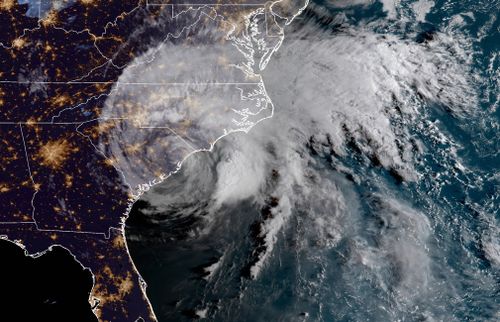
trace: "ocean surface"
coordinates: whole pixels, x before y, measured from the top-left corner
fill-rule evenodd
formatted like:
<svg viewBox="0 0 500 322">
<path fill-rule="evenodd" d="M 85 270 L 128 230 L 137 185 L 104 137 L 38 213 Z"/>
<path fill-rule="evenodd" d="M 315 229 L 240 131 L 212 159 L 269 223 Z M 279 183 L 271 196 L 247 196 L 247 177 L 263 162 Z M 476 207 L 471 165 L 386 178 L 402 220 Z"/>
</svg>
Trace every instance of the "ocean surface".
<svg viewBox="0 0 500 322">
<path fill-rule="evenodd" d="M 69 251 L 59 246 L 55 246 L 42 253 L 35 256 L 26 256 L 25 250 L 10 241 L 0 239 L 0 249 L 4 261 L 0 267 L 0 276 L 2 276 L 2 321 L 31 321 L 35 314 L 39 321 L 75 321 L 98 322 L 97 318 L 93 313 L 88 298 L 93 285 L 93 279 L 90 270 L 84 269 Z"/>
<path fill-rule="evenodd" d="M 285 40 L 263 73 L 263 80 L 274 107 L 274 116 L 256 125 L 249 133 L 232 134 L 219 141 L 212 152 L 198 152 L 185 161 L 181 170 L 147 192 L 136 202 L 126 225 L 126 234 L 132 258 L 148 286 L 146 291 L 160 322 L 202 320 L 217 321 L 500 321 L 500 17 L 500 0 L 437 1 L 315 0 L 285 31 Z"/>
</svg>

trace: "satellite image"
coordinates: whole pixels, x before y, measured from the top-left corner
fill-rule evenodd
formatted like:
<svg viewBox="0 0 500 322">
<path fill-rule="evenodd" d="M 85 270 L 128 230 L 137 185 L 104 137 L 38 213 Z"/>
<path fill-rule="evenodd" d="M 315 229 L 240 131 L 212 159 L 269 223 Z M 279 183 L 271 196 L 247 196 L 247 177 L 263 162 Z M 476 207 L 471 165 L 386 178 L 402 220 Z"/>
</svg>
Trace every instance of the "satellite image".
<svg viewBox="0 0 500 322">
<path fill-rule="evenodd" d="M 0 322 L 159 322 L 208 321 L 220 322 L 367 321 L 500 321 L 500 0 L 0 0 Z"/>
</svg>

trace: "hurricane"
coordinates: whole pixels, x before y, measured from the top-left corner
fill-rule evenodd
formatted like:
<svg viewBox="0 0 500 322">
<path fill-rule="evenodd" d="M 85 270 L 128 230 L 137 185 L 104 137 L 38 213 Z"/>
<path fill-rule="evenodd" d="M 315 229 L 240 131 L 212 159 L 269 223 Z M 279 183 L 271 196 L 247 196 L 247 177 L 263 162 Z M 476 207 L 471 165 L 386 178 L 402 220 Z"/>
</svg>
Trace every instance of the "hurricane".
<svg viewBox="0 0 500 322">
<path fill-rule="evenodd" d="M 495 321 L 500 319 L 500 174 L 499 170 L 500 34 L 498 1 L 404 0 L 313 0 L 285 29 L 283 42 L 259 73 L 263 84 L 259 93 L 272 107 L 272 116 L 254 124 L 248 131 L 229 134 L 218 140 L 211 149 L 194 153 L 184 160 L 179 170 L 143 194 L 133 205 L 125 229 L 131 256 L 147 286 L 146 291 L 159 321 L 326 321 Z M 163 51 L 165 62 L 180 54 L 179 48 L 167 46 Z M 218 55 L 217 48 L 207 48 L 205 58 Z M 208 99 L 198 104 L 222 104 Z M 204 128 L 212 126 L 212 122 L 204 121 Z"/>
</svg>

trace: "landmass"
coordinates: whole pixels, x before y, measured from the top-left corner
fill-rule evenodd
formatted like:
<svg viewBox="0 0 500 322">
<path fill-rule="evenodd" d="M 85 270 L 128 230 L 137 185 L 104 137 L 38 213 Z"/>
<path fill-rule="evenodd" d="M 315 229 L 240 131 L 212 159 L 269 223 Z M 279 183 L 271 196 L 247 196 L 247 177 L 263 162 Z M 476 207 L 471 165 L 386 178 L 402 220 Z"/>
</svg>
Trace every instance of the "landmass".
<svg viewBox="0 0 500 322">
<path fill-rule="evenodd" d="M 307 5 L 306 0 L 265 2 L 255 0 L 237 1 L 130 1 L 108 1 L 86 0 L 61 2 L 1 0 L 0 5 L 0 21 L 3 31 L 0 35 L 0 143 L 1 147 L 0 197 L 4 210 L 0 215 L 0 237 L 22 246 L 30 256 L 39 256 L 55 244 L 69 251 L 81 265 L 92 272 L 93 286 L 89 300 L 99 321 L 157 321 L 145 292 L 146 285 L 137 271 L 129 255 L 124 235 L 124 223 L 132 205 L 143 192 L 178 170 L 183 160 L 193 153 L 211 149 L 219 138 L 236 131 L 248 131 L 257 123 L 272 116 L 274 107 L 267 94 L 260 73 L 284 39 L 283 27 L 294 19 Z"/>
</svg>

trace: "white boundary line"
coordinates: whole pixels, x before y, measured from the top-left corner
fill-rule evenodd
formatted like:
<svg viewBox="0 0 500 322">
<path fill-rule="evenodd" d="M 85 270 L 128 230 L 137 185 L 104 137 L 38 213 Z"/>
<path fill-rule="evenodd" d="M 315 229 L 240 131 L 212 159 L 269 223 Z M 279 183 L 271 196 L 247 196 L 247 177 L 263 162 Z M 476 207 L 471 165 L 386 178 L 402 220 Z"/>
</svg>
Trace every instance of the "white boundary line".
<svg viewBox="0 0 500 322">
<path fill-rule="evenodd" d="M 92 81 L 70 81 L 66 82 L 58 81 L 26 81 L 4 80 L 0 80 L 0 83 L 7 84 L 27 84 L 25 85 L 34 84 L 48 85 L 52 84 L 61 85 L 84 84 L 103 84 L 130 85 L 134 85 L 169 86 L 197 86 L 195 85 L 203 86 L 212 85 L 216 86 L 231 85 L 256 85 L 261 83 L 255 82 L 196 82 L 198 83 L 190 82 L 116 82 L 110 81 L 106 82 Z"/>
<path fill-rule="evenodd" d="M 144 282 L 130 255 L 125 236 L 125 230 L 123 226 L 121 229 L 110 227 L 108 230 L 108 236 L 101 233 L 92 233 L 72 231 L 45 230 L 39 229 L 35 221 L 36 230 L 41 231 L 53 231 L 58 232 L 77 233 L 84 234 L 82 233 L 104 235 L 106 239 L 111 238 L 111 229 L 117 229 L 122 235 L 124 239 L 127 253 L 135 271 L 139 277 L 140 288 L 148 304 L 154 319 L 158 320 L 156 316 L 151 303 L 146 293 L 146 285 L 140 282 Z M 212 151 L 217 141 L 230 134 L 230 133 L 244 131 L 242 132 L 248 133 L 252 127 L 261 122 L 273 116 L 274 112 L 274 106 L 270 100 L 271 110 L 271 115 L 268 116 L 257 121 L 253 126 L 232 131 L 224 131 L 224 134 L 219 137 L 211 143 L 209 149 L 199 149 L 194 151 L 189 154 L 182 160 L 178 163 L 177 168 L 173 171 L 169 172 L 169 174 L 161 179 L 160 182 L 166 180 L 170 176 L 180 170 L 183 162 L 193 154 L 202 151 Z M 33 257 L 42 255 L 56 245 L 67 250 L 82 267 L 91 270 L 93 282 L 92 291 L 95 287 L 95 276 L 90 268 L 83 265 L 69 249 L 61 245 L 56 244 L 50 246 L 47 250 L 33 255 L 29 254 L 24 245 L 22 245 L 26 255 Z M 228 6 L 264 6 L 267 4 L 222 4 Z M 221 4 L 178 4 L 176 5 L 193 6 L 221 6 Z M 308 1 L 306 1 L 305 7 L 289 20 L 287 19 L 288 24 L 302 12 L 307 5 Z M 99 303 L 97 298 L 93 298 L 96 305 L 92 308 L 95 314 L 95 309 Z M 268 96 L 263 83 L 256 83 L 262 85 L 265 95 Z M 62 84 L 68 84 L 75 83 L 77 82 L 62 82 Z M 272 5 L 282 0 L 271 3 L 271 10 L 272 12 Z M 274 49 L 276 50 L 280 47 L 281 43 Z M 147 0 L 146 5 L 151 5 L 148 0 Z M 22 125 L 19 123 L 20 128 L 22 132 Z M 140 193 L 135 199 L 136 200 L 140 197 Z M 267 33 L 267 21 L 266 23 L 266 35 Z M 13 242 L 19 246 L 22 246 L 15 242 Z M 91 299 L 89 294 L 89 304 Z M 138 317 L 136 321 L 142 318 Z M 4 235 L 0 235 L 1 239 Z M 5 235 L 8 241 L 8 236 Z M 1 81 L 0 81 L 0 83 L 6 83 Z M 24 142 L 24 135 L 23 137 L 23 144 Z M 164 5 L 163 3 L 158 5 Z M 130 207 L 133 203 L 129 205 Z M 84 122 L 80 124 L 86 123 Z M 172 14 L 173 16 L 173 9 Z M 26 152 L 26 145 L 25 150 Z"/>
<path fill-rule="evenodd" d="M 19 122 L 19 126 L 22 139 L 24 152 L 25 154 L 26 162 L 29 173 L 30 178 L 33 185 L 34 188 L 36 184 L 32 174 L 31 168 L 29 160 L 29 157 L 26 144 L 24 133 L 22 126 Z M 35 190 L 32 196 L 31 201 L 32 212 L 31 213 L 31 217 L 37 230 L 39 228 L 35 218 L 35 213 L 36 209 L 34 203 L 35 198 L 37 193 L 38 193 L 38 190 Z"/>
<path fill-rule="evenodd" d="M 194 151 L 197 150 L 195 147 L 180 135 L 177 133 L 171 128 L 167 126 L 160 126 L 156 127 L 152 126 L 142 126 L 142 125 L 137 128 L 142 129 L 166 129 L 173 133 L 176 137 L 177 137 L 190 148 Z"/>
<path fill-rule="evenodd" d="M 264 6 L 269 2 L 257 3 L 205 3 L 207 2 L 194 3 L 151 3 L 151 0 L 147 0 L 146 2 L 146 6 L 215 6 L 213 7 L 220 6 Z M 165 1 L 167 0 L 162 0 Z"/>
<path fill-rule="evenodd" d="M 26 160 L 28 171 L 31 179 L 34 185 L 34 182 L 31 170 L 28 154 L 26 145 L 25 140 L 25 138 L 21 123 L 17 123 L 19 126 L 22 140 L 23 144 L 24 152 Z"/>
<path fill-rule="evenodd" d="M 25 221 L 23 222 L 0 222 L 0 225 L 11 225 L 26 224 L 30 224 L 32 225 L 37 224 L 33 221 Z"/>
</svg>

